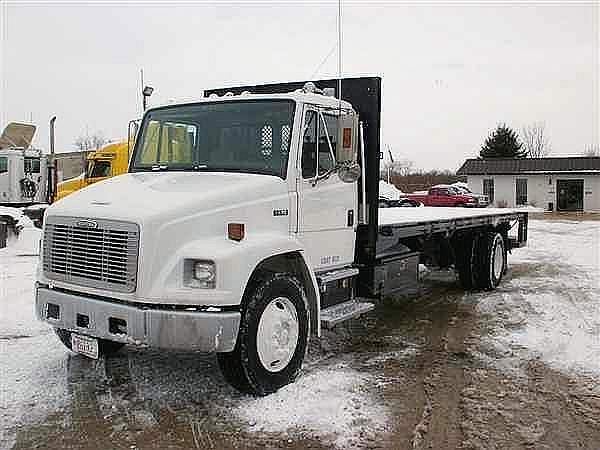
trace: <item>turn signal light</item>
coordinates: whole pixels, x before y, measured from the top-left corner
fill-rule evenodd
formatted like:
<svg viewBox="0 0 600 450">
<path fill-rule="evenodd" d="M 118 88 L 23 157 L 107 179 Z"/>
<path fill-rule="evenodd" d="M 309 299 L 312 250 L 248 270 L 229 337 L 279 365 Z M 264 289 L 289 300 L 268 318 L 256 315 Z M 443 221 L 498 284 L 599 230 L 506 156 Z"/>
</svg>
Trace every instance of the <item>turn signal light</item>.
<svg viewBox="0 0 600 450">
<path fill-rule="evenodd" d="M 243 240 L 245 236 L 245 225 L 242 223 L 229 223 L 228 226 L 228 238 L 232 240 L 239 241 Z"/>
</svg>

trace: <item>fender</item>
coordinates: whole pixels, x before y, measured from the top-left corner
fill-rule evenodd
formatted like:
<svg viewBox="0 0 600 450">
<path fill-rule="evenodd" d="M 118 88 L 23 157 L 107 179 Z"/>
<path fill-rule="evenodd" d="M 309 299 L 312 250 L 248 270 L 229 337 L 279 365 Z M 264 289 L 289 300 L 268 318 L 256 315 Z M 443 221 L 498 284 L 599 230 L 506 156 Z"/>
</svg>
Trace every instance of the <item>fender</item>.
<svg viewBox="0 0 600 450">
<path fill-rule="evenodd" d="M 320 303 L 318 284 L 305 256 L 302 244 L 291 235 L 271 233 L 250 233 L 240 242 L 219 238 L 200 239 L 189 243 L 174 252 L 168 261 L 163 262 L 163 268 L 157 277 L 152 281 L 152 285 L 144 300 L 152 303 L 209 306 L 239 306 L 245 289 L 252 274 L 260 263 L 274 256 L 295 252 L 301 257 L 307 273 L 305 276 L 312 284 L 318 312 Z M 189 288 L 183 285 L 183 263 L 184 259 L 213 260 L 216 266 L 216 289 Z"/>
</svg>

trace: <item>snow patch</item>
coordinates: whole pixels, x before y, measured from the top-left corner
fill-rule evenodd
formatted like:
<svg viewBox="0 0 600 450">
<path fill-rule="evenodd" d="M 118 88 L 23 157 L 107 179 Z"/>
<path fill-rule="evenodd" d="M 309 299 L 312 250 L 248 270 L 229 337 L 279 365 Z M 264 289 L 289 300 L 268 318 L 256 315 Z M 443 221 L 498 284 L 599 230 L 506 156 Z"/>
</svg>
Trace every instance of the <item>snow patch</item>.
<svg viewBox="0 0 600 450">
<path fill-rule="evenodd" d="M 403 193 L 403 192 L 398 189 L 394 185 L 383 180 L 379 180 L 379 196 L 391 200 L 398 200 Z"/>
<path fill-rule="evenodd" d="M 34 256 L 39 254 L 39 243 L 42 235 L 42 231 L 35 227 L 33 223 L 20 209 L 7 207 L 0 207 L 0 216 L 6 216 L 11 218 L 15 223 L 14 227 L 18 234 L 16 238 L 12 237 L 9 230 L 9 238 L 6 249 L 0 249 L 0 253 L 11 255 Z"/>
<path fill-rule="evenodd" d="M 523 359 L 539 358 L 556 369 L 569 373 L 600 376 L 600 223 L 592 221 L 568 222 L 534 220 L 529 222 L 529 232 L 528 247 L 515 251 L 510 263 L 517 275 L 491 294 L 483 295 L 478 299 L 478 310 L 488 316 L 493 328 L 491 336 L 482 337 L 482 342 L 492 356 L 488 360 L 501 370 L 518 371 Z"/>
<path fill-rule="evenodd" d="M 335 367 L 327 369 L 320 369 L 301 377 L 293 383 L 266 397 L 254 399 L 237 407 L 234 411 L 239 418 L 250 425 L 251 431 L 279 433 L 291 430 L 301 430 L 316 434 L 321 438 L 327 440 L 337 447 L 344 448 L 354 445 L 354 441 L 365 435 L 375 436 L 385 430 L 388 418 L 387 413 L 367 392 L 367 388 L 373 381 L 370 376 L 345 367 Z"/>
<path fill-rule="evenodd" d="M 38 258 L 15 256 L 14 247 L 0 250 L 0 448 L 8 448 L 12 446 L 17 428 L 31 423 L 43 421 L 46 416 L 62 409 L 69 400 L 67 393 L 66 361 L 68 357 L 67 351 L 53 334 L 49 326 L 37 320 L 34 313 L 34 277 Z"/>
</svg>

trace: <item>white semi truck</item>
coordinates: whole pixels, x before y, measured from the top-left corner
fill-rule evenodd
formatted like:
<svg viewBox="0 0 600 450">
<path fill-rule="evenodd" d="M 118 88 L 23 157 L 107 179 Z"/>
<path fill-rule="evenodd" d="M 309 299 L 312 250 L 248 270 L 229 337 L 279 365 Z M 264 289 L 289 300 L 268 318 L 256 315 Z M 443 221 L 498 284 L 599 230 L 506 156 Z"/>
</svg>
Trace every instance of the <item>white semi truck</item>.
<svg viewBox="0 0 600 450">
<path fill-rule="evenodd" d="M 418 263 L 455 268 L 465 289 L 495 289 L 506 271 L 507 252 L 526 243 L 528 214 L 511 210 L 448 208 L 378 208 L 379 164 L 380 78 L 344 78 L 338 91 L 338 80 L 248 86 L 210 91 L 199 101 L 152 108 L 145 113 L 127 173 L 81 190 L 52 205 L 46 212 L 40 264 L 36 284 L 37 317 L 53 326 L 62 342 L 70 349 L 95 358 L 117 351 L 126 344 L 217 353 L 219 365 L 226 379 L 239 390 L 257 395 L 265 395 L 296 379 L 305 356 L 309 337 L 321 337 L 321 330 L 370 311 L 378 299 L 410 290 L 418 281 Z"/>
<path fill-rule="evenodd" d="M 31 147 L 31 142 L 36 130 L 35 125 L 12 122 L 6 126 L 0 138 L 0 204 L 10 206 L 25 206 L 46 201 L 48 172 L 47 167 L 47 159 L 40 150 Z"/>
</svg>

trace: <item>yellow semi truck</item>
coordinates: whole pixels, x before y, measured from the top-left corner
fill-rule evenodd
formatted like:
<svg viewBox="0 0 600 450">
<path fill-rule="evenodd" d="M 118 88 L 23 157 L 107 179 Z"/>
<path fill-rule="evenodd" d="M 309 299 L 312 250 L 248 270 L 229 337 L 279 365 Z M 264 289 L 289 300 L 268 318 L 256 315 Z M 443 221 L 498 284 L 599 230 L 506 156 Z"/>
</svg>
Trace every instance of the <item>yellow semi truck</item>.
<svg viewBox="0 0 600 450">
<path fill-rule="evenodd" d="M 89 154 L 87 158 L 87 164 L 85 172 L 77 177 L 58 183 L 57 195 L 56 201 L 76 191 L 92 184 L 127 172 L 129 159 L 129 148 L 127 140 L 120 142 L 108 144 L 96 151 Z"/>
<path fill-rule="evenodd" d="M 107 144 L 102 148 L 88 155 L 86 171 L 79 176 L 62 182 L 58 184 L 56 200 L 63 198 L 71 193 L 97 182 L 119 175 L 127 173 L 130 154 L 130 150 L 133 146 L 133 139 L 125 140 L 120 142 Z M 147 157 L 154 161 L 158 161 L 157 169 L 163 163 L 175 160 L 184 160 L 186 156 L 190 159 L 192 155 L 186 155 L 190 150 L 191 144 L 196 138 L 194 130 L 182 125 L 174 125 L 165 132 L 161 132 L 160 127 L 155 123 L 150 123 L 148 127 L 145 146 L 156 149 L 163 149 L 160 154 L 152 154 L 151 150 L 146 152 Z M 159 141 L 161 145 L 157 145 Z"/>
</svg>

